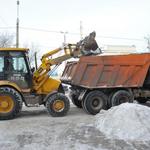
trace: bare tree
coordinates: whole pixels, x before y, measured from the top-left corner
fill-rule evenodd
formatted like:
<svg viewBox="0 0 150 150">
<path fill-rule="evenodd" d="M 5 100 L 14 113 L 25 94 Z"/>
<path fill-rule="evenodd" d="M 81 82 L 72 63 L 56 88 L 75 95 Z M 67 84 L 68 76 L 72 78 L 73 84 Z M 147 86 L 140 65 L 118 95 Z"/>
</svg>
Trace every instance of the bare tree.
<svg viewBox="0 0 150 150">
<path fill-rule="evenodd" d="M 11 47 L 13 44 L 14 35 L 6 32 L 7 33 L 0 33 L 0 47 Z"/>
<path fill-rule="evenodd" d="M 25 45 L 22 47 L 29 48 L 29 61 L 32 67 L 35 66 L 35 56 L 40 50 L 39 51 L 39 46 L 38 45 L 34 43 L 29 44 L 25 43 L 27 44 L 23 44 Z"/>
</svg>

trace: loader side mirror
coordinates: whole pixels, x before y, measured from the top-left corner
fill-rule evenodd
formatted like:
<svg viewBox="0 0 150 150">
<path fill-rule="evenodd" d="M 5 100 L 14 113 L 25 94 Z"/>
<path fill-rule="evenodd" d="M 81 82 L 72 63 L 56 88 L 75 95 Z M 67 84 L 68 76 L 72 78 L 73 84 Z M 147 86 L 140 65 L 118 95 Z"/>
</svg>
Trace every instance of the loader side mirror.
<svg viewBox="0 0 150 150">
<path fill-rule="evenodd" d="M 32 67 L 31 70 L 32 74 L 35 70 L 35 67 Z"/>
</svg>

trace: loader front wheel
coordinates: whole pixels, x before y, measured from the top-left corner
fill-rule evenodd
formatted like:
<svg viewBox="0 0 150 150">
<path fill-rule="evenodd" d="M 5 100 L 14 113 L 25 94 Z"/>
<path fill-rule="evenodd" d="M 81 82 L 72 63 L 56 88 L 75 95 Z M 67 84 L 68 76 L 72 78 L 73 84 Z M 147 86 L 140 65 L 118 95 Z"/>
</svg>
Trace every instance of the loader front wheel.
<svg viewBox="0 0 150 150">
<path fill-rule="evenodd" d="M 6 120 L 15 118 L 20 112 L 22 108 L 22 98 L 20 94 L 15 90 L 9 87 L 1 87 L 0 90 L 0 120 Z"/>
<path fill-rule="evenodd" d="M 54 117 L 61 117 L 66 115 L 70 108 L 70 104 L 69 100 L 64 94 L 60 93 L 55 93 L 57 94 L 54 94 L 48 97 L 46 103 L 46 107 L 48 111 L 49 114 Z"/>
</svg>

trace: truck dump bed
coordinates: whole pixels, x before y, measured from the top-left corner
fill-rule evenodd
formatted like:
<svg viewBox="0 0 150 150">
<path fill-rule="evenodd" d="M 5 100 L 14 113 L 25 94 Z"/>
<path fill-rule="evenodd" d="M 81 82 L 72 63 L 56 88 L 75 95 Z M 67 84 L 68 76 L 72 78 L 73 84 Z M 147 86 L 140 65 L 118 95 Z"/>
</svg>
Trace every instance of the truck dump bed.
<svg viewBox="0 0 150 150">
<path fill-rule="evenodd" d="M 146 78 L 149 69 L 150 63 L 150 54 L 146 53 L 142 54 L 138 54 L 118 55 L 110 55 L 90 56 L 84 56 L 79 59 L 79 61 L 75 62 L 68 62 L 62 75 L 61 80 L 64 83 L 70 84 L 71 85 L 89 88 L 102 88 L 123 87 L 142 87 Z"/>
</svg>

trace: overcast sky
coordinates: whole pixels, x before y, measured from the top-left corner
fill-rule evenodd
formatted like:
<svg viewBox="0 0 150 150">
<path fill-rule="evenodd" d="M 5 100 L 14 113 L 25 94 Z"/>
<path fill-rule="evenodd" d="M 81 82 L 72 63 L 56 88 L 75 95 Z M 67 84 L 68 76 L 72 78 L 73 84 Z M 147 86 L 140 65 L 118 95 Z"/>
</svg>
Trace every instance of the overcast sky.
<svg viewBox="0 0 150 150">
<path fill-rule="evenodd" d="M 25 27 L 20 29 L 20 43 L 21 47 L 24 43 L 29 43 L 33 42 L 39 44 L 43 49 L 47 48 L 51 49 L 60 46 L 63 41 L 63 34 L 60 33 L 60 31 L 67 31 L 68 33 L 66 36 L 68 42 L 76 42 L 80 40 L 80 35 L 71 33 L 80 33 L 80 21 L 82 21 L 83 27 L 83 33 L 86 35 L 94 30 L 96 31 L 97 35 L 97 40 L 99 45 L 115 44 L 122 45 L 136 45 L 139 49 L 146 48 L 146 43 L 143 38 L 149 34 L 150 34 L 150 0 L 20 0 L 20 27 Z M 10 32 L 15 34 L 15 28 L 11 28 L 6 30 L 2 29 L 2 27 L 15 27 L 16 23 L 16 0 L 0 0 L 0 32 Z M 57 31 L 55 32 L 45 32 L 30 30 L 26 28 L 41 29 L 52 31 Z M 129 38 L 129 40 L 119 39 L 120 38 Z M 114 38 L 107 38 L 112 37 Z"/>
</svg>

